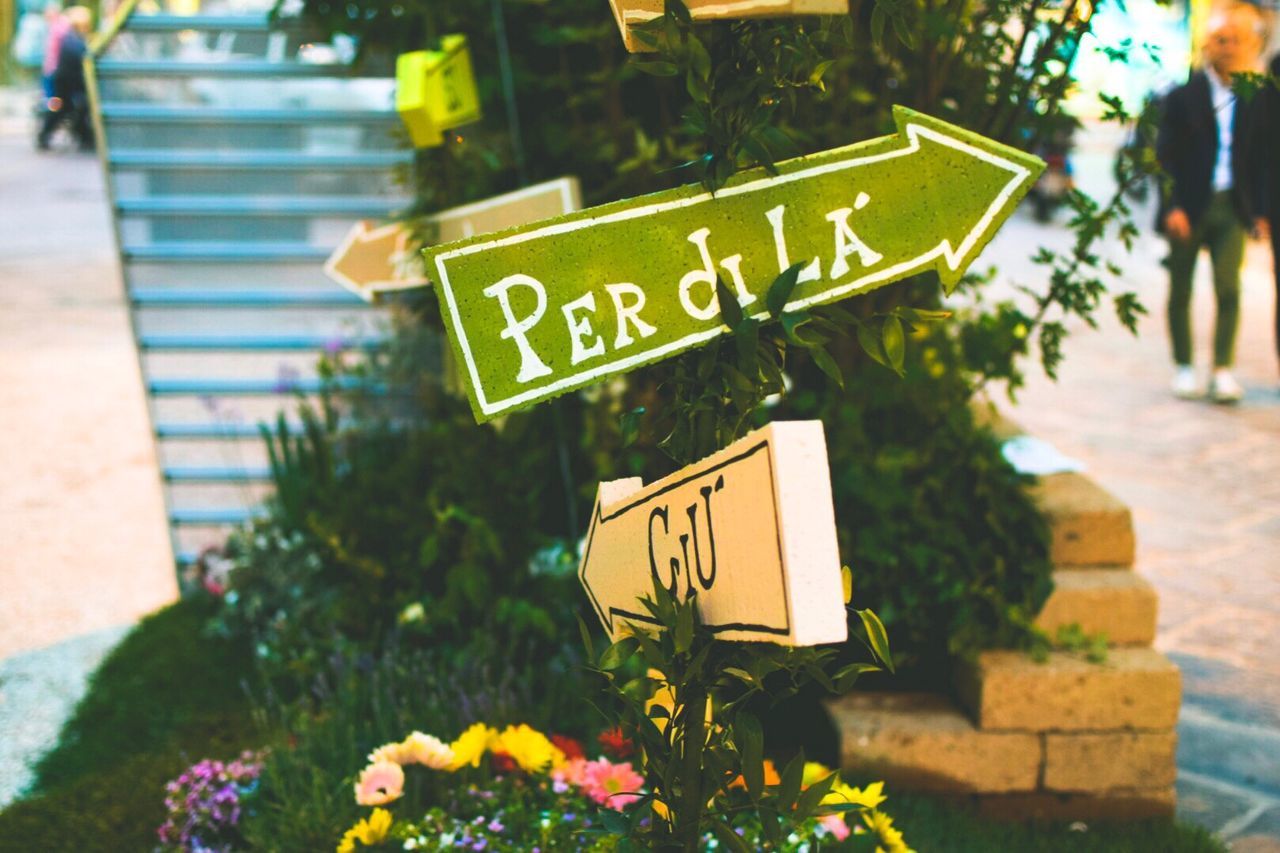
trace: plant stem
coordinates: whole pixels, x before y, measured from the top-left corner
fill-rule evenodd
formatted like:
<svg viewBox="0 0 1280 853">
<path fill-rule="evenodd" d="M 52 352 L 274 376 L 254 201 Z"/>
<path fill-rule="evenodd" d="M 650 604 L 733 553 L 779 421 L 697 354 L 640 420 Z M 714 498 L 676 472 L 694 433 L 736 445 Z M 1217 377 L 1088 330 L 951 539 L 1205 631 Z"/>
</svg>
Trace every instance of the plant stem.
<svg viewBox="0 0 1280 853">
<path fill-rule="evenodd" d="M 680 697 L 682 708 L 681 798 L 677 818 L 676 833 L 686 853 L 698 853 L 701 834 L 700 830 L 705 802 L 702 790 L 702 755 L 705 742 L 705 712 L 707 697 L 705 686 L 695 681 L 683 683 L 684 696 Z"/>
</svg>

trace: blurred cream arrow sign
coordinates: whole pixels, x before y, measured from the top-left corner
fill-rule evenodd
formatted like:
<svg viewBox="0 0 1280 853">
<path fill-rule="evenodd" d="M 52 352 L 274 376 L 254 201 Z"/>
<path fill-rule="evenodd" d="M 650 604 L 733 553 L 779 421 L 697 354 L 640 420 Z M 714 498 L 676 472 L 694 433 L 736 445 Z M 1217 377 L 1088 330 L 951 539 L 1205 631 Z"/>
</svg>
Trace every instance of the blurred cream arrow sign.
<svg viewBox="0 0 1280 853">
<path fill-rule="evenodd" d="M 373 301 L 376 294 L 387 291 L 424 287 L 430 284 L 417 253 L 419 248 L 412 238 L 410 230 L 402 224 L 392 224 L 375 227 L 370 221 L 359 221 L 348 233 L 343 242 L 327 260 L 325 270 L 327 275 L 367 301 Z"/>
<path fill-rule="evenodd" d="M 407 223 L 392 223 L 378 226 L 368 221 L 360 221 L 353 226 L 326 262 L 324 270 L 329 277 L 367 301 L 374 302 L 381 293 L 429 286 L 431 282 L 425 273 L 420 244 L 414 239 Z M 485 234 L 576 211 L 582 206 L 577 178 L 563 177 L 470 204 L 442 211 L 429 218 L 436 241 L 445 243 Z"/>
<path fill-rule="evenodd" d="M 771 423 L 697 463 L 644 487 L 639 477 L 601 483 L 578 574 L 596 612 L 614 639 L 625 633 L 627 624 L 654 624 L 639 598 L 652 594 L 655 580 L 681 601 L 696 593 L 701 621 L 722 639 L 771 642 L 797 646 L 844 642 L 847 630 L 825 440 L 821 421 Z"/>
</svg>

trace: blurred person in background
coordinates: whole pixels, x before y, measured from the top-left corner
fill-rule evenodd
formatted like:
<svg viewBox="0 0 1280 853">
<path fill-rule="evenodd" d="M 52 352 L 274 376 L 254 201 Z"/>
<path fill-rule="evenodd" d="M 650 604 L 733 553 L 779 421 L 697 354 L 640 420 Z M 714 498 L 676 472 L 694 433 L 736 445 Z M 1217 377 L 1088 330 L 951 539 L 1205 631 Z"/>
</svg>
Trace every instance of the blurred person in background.
<svg viewBox="0 0 1280 853">
<path fill-rule="evenodd" d="M 82 150 L 93 149 L 93 137 L 89 119 L 88 97 L 83 62 L 87 47 L 86 40 L 92 29 L 92 13 L 87 7 L 75 6 L 66 9 L 65 16 L 69 27 L 60 41 L 57 62 L 53 76 L 53 91 L 37 139 L 37 145 L 42 150 L 48 150 L 54 133 L 65 122 Z"/>
<path fill-rule="evenodd" d="M 1167 263 L 1171 279 L 1168 319 L 1175 369 L 1173 392 L 1182 399 L 1200 395 L 1194 370 L 1190 305 L 1195 265 L 1202 246 L 1209 249 L 1217 307 L 1213 349 L 1213 367 L 1207 395 L 1216 402 L 1231 403 L 1240 400 L 1244 392 L 1231 373 L 1239 318 L 1240 276 L 1247 233 L 1260 234 L 1265 226 L 1261 176 L 1251 173 L 1256 159 L 1250 148 L 1252 144 L 1276 144 L 1258 137 L 1259 101 L 1237 99 L 1231 87 L 1233 74 L 1257 71 L 1262 49 L 1263 18 L 1257 7 L 1242 2 L 1219 8 L 1210 16 L 1204 47 L 1205 66 L 1166 97 L 1157 143 L 1157 158 L 1169 178 L 1162 192 L 1157 225 L 1171 245 Z"/>
<path fill-rule="evenodd" d="M 71 28 L 71 24 L 62 13 L 62 4 L 57 0 L 53 0 L 44 7 L 44 17 L 47 27 L 44 56 L 42 61 L 41 80 L 45 99 L 54 98 L 54 77 L 57 69 L 62 39 Z"/>
<path fill-rule="evenodd" d="M 1271 241 L 1274 274 L 1276 281 L 1275 329 L 1277 353 L 1280 357 L 1280 51 L 1271 60 L 1269 68 L 1271 79 L 1260 95 L 1262 114 L 1261 126 L 1257 137 L 1259 141 L 1255 151 L 1264 186 L 1264 211 Z"/>
</svg>

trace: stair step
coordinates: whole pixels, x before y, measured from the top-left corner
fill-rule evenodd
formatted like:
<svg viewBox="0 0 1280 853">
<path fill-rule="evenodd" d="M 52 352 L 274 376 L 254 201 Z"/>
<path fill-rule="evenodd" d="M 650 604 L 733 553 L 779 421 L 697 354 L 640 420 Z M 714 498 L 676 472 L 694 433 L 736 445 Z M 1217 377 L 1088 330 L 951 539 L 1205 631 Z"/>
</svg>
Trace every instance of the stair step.
<svg viewBox="0 0 1280 853">
<path fill-rule="evenodd" d="M 284 17 L 273 20 L 267 14 L 249 15 L 211 15 L 207 14 L 187 15 L 153 14 L 134 14 L 128 20 L 127 29 L 130 33 L 151 32 L 177 32 L 189 30 L 199 30 L 251 32 L 285 29 L 302 24 L 301 19 Z"/>
<path fill-rule="evenodd" d="M 160 423 L 155 428 L 156 437 L 163 440 L 216 440 L 261 439 L 260 425 L 240 423 Z M 302 434 L 301 427 L 295 425 L 291 427 L 291 434 Z"/>
<path fill-rule="evenodd" d="M 314 394 L 324 390 L 352 391 L 359 390 L 373 394 L 385 392 L 381 387 L 353 380 L 349 381 L 309 379 L 221 379 L 182 378 L 178 379 L 152 379 L 148 381 L 148 389 L 151 394 L 159 396 L 244 396 Z"/>
<path fill-rule="evenodd" d="M 129 198 L 118 198 L 116 204 L 122 214 L 153 214 L 223 216 L 265 215 L 272 216 L 337 216 L 370 217 L 387 216 L 397 204 L 403 204 L 402 200 L 379 197 L 343 196 L 262 196 L 182 195 Z"/>
<path fill-rule="evenodd" d="M 355 336 L 306 334 L 144 334 L 138 337 L 139 347 L 145 351 L 314 351 L 325 349 L 342 350 L 364 348 L 376 345 L 384 340 L 383 336 L 360 335 Z"/>
<path fill-rule="evenodd" d="M 324 260 L 332 253 L 332 247 L 318 247 L 308 243 L 292 242 L 184 241 L 173 241 L 144 245 L 126 245 L 121 248 L 125 258 L 132 261 L 187 262 L 278 262 Z"/>
<path fill-rule="evenodd" d="M 271 150 L 254 150 L 240 151 L 220 149 L 135 149 L 110 152 L 109 161 L 115 167 L 158 169 L 176 168 L 221 169 L 278 169 L 301 170 L 324 169 L 367 169 L 388 168 L 411 163 L 414 154 L 407 150 L 373 151 L 333 154 Z"/>
<path fill-rule="evenodd" d="M 256 59 L 235 59 L 192 61 L 164 59 L 145 60 L 100 58 L 95 64 L 99 77 L 139 76 L 148 78 L 185 76 L 254 77 L 312 77 L 353 78 L 352 67 L 342 63 L 308 63 L 292 61 L 275 61 Z"/>
<path fill-rule="evenodd" d="M 253 468 L 210 466 L 168 466 L 163 469 L 163 476 L 168 482 L 207 483 L 266 481 L 271 480 L 271 472 L 269 468 Z"/>
<path fill-rule="evenodd" d="M 101 109 L 104 120 L 155 123 L 240 124 L 306 124 L 315 123 L 338 124 L 391 123 L 399 118 L 393 108 L 356 110 L 222 108 L 194 105 L 175 106 L 155 104 L 104 103 Z"/>
<path fill-rule="evenodd" d="M 259 507 L 191 509 L 175 509 L 170 511 L 170 523 L 175 526 L 216 526 L 244 524 L 265 514 L 265 510 Z"/>
<path fill-rule="evenodd" d="M 149 308 L 186 308 L 195 307 L 218 308 L 290 308 L 294 307 L 313 308 L 366 308 L 368 303 L 347 290 L 335 287 L 324 290 L 256 290 L 211 288 L 207 289 L 139 288 L 132 290 L 130 297 L 135 306 Z"/>
</svg>

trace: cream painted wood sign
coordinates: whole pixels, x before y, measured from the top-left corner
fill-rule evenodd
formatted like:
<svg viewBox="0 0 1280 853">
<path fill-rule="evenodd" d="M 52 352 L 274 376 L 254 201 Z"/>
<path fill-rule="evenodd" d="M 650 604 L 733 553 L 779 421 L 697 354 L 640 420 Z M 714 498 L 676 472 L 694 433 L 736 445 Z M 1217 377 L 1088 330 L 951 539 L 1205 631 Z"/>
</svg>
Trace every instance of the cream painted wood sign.
<svg viewBox="0 0 1280 853">
<path fill-rule="evenodd" d="M 895 109 L 897 134 L 779 164 L 775 177 L 758 170 L 738 176 L 713 196 L 698 184 L 622 201 L 497 234 L 425 249 L 429 274 L 436 284 L 448 332 L 464 374 L 474 413 L 480 422 L 700 345 L 729 331 L 722 323 L 715 280 L 720 276 L 748 314 L 766 319 L 765 296 L 772 281 L 795 262 L 804 264 L 786 311 L 794 311 L 849 297 L 926 270 L 937 270 L 945 287 L 952 288 L 1020 201 L 1045 165 L 1036 157 L 901 107 Z"/>
<path fill-rule="evenodd" d="M 848 0 L 686 0 L 686 5 L 693 20 L 708 20 L 777 17 L 804 15 L 848 14 Z M 661 16 L 664 10 L 664 0 L 609 0 L 627 51 L 636 52 L 650 50 L 635 35 L 632 28 Z"/>
<path fill-rule="evenodd" d="M 426 286 L 431 283 L 423 268 L 419 245 L 414 242 L 409 228 L 400 223 L 377 226 L 367 220 L 356 223 L 327 261 L 324 270 L 329 277 L 367 301 L 375 301 L 380 294 Z M 579 210 L 582 204 L 579 183 L 575 177 L 565 177 L 439 213 L 432 217 L 440 242 L 451 242 L 482 234 L 491 233 Z"/>
<path fill-rule="evenodd" d="M 629 623 L 640 627 L 653 621 L 638 599 L 652 593 L 655 580 L 681 601 L 696 593 L 701 620 L 722 639 L 772 642 L 798 646 L 843 642 L 848 634 L 824 432 L 820 421 L 774 422 L 695 464 L 644 487 L 639 477 L 600 483 L 578 576 L 605 628 L 616 641 Z"/>
</svg>

